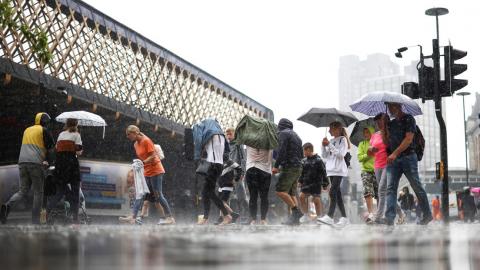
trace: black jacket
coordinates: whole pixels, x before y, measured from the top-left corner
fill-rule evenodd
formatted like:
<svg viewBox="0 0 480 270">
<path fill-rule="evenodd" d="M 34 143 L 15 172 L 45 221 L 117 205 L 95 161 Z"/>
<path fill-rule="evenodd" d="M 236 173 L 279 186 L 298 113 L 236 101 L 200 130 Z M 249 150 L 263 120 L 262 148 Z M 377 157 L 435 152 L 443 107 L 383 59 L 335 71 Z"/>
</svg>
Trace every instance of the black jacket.
<svg viewBox="0 0 480 270">
<path fill-rule="evenodd" d="M 302 165 L 303 169 L 299 181 L 303 188 L 317 187 L 321 186 L 325 188 L 329 185 L 329 181 L 327 177 L 324 163 L 318 154 L 302 159 Z"/>
<path fill-rule="evenodd" d="M 281 166 L 286 168 L 291 167 L 301 167 L 301 161 L 303 158 L 303 154 L 302 141 L 299 137 L 293 130 L 293 126 L 292 122 L 287 119 L 283 118 L 279 121 L 278 130 L 279 144 L 277 158 L 273 167 L 277 168 Z"/>
<path fill-rule="evenodd" d="M 406 193 L 397 198 L 401 205 L 401 209 L 404 210 L 412 210 L 414 207 L 414 196 L 410 193 Z"/>
</svg>

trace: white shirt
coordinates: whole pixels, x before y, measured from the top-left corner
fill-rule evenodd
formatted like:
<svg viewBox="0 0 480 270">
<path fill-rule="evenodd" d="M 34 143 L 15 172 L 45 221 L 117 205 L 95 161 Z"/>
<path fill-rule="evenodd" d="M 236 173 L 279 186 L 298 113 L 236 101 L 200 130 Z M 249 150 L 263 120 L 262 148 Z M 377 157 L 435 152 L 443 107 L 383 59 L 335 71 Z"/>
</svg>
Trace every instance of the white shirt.
<svg viewBox="0 0 480 270">
<path fill-rule="evenodd" d="M 246 146 L 246 170 L 253 167 L 257 168 L 261 170 L 270 174 L 272 173 L 272 150 L 260 149 L 253 148 L 248 146 Z"/>
<path fill-rule="evenodd" d="M 223 166 L 223 157 L 225 146 L 225 140 L 224 136 L 220 135 L 215 135 L 205 144 L 205 149 L 207 153 L 207 157 L 206 161 L 213 163 L 222 164 Z"/>
<path fill-rule="evenodd" d="M 81 135 L 77 132 L 62 131 L 59 135 L 57 141 L 61 141 L 63 140 L 68 141 L 72 141 L 76 144 L 74 145 L 82 145 Z"/>
<path fill-rule="evenodd" d="M 348 143 L 346 138 L 340 135 L 339 137 L 331 139 L 329 145 L 325 146 L 322 145 L 321 154 L 322 157 L 325 162 L 326 171 L 328 176 L 342 176 L 344 177 L 348 175 L 348 169 L 345 162 L 344 157 L 348 150 Z"/>
</svg>

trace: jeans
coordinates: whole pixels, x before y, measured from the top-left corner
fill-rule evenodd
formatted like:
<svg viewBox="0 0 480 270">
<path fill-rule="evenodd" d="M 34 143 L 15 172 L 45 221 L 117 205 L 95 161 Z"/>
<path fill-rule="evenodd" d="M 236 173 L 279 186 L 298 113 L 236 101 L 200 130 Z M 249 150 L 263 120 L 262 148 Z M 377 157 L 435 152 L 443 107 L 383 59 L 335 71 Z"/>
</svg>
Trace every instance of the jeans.
<svg viewBox="0 0 480 270">
<path fill-rule="evenodd" d="M 375 168 L 375 172 L 376 178 L 378 182 L 378 202 L 377 211 L 374 218 L 378 219 L 382 218 L 384 214 L 385 210 L 385 201 L 387 186 L 387 175 L 386 168 Z"/>
<path fill-rule="evenodd" d="M 153 176 L 149 177 L 146 176 L 145 178 L 147 182 L 150 182 L 152 188 L 151 193 L 152 191 L 155 199 L 155 202 L 159 202 L 163 208 L 165 213 L 166 217 L 170 217 L 172 215 L 170 207 L 168 202 L 164 196 L 162 190 L 163 178 L 163 174 Z M 143 199 L 141 204 L 142 206 L 143 204 Z"/>
<path fill-rule="evenodd" d="M 33 198 L 32 217 L 32 223 L 36 224 L 40 224 L 40 213 L 43 201 L 44 185 L 45 171 L 42 164 L 23 163 L 19 164 L 20 184 L 19 191 L 14 194 L 9 200 L 6 204 L 11 207 L 14 207 L 17 202 L 26 198 L 31 187 L 33 189 L 34 199 Z"/>
<path fill-rule="evenodd" d="M 397 192 L 400 178 L 404 173 L 417 197 L 425 219 L 432 216 L 425 190 L 424 189 L 420 181 L 418 171 L 418 161 L 415 153 L 410 153 L 412 154 L 397 157 L 393 162 L 387 166 L 387 208 L 385 216 L 389 222 L 393 222 L 396 214 L 397 198 Z"/>
<path fill-rule="evenodd" d="M 343 177 L 341 176 L 329 176 L 331 182 L 331 186 L 329 194 L 330 196 L 330 204 L 329 208 L 328 215 L 329 216 L 333 218 L 336 206 L 337 203 L 342 217 L 346 217 L 346 213 L 344 205 L 340 187 Z"/>
<path fill-rule="evenodd" d="M 257 216 L 257 210 L 258 206 L 257 201 L 258 197 L 260 197 L 261 203 L 260 207 L 261 215 L 261 220 L 265 220 L 267 215 L 269 205 L 268 196 L 271 180 L 271 174 L 254 167 L 248 169 L 246 175 L 247 185 L 250 193 L 249 208 L 250 212 L 250 216 L 252 220 L 256 220 Z"/>
</svg>

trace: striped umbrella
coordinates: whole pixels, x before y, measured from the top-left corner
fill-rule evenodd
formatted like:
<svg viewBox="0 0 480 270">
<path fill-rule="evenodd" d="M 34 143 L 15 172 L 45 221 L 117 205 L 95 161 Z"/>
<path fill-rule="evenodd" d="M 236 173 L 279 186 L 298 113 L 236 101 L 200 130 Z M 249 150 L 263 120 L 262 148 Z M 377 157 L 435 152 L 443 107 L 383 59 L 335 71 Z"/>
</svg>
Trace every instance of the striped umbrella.
<svg viewBox="0 0 480 270">
<path fill-rule="evenodd" d="M 420 107 L 414 100 L 407 96 L 400 93 L 384 91 L 377 91 L 375 92 L 367 93 L 354 103 L 348 106 L 354 111 L 362 113 L 369 116 L 374 116 L 380 113 L 385 113 L 387 110 L 385 103 L 397 103 L 402 104 L 402 111 L 407 114 L 415 116 L 423 114 Z"/>
</svg>

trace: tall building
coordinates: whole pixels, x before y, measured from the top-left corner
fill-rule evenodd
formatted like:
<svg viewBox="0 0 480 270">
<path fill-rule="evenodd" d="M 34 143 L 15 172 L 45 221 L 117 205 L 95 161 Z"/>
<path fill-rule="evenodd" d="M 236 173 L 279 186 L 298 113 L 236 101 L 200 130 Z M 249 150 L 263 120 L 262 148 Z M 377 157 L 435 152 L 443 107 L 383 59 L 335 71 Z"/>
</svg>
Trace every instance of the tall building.
<svg viewBox="0 0 480 270">
<path fill-rule="evenodd" d="M 467 133 L 469 160 L 469 171 L 475 171 L 476 173 L 480 173 L 480 125 L 479 127 L 480 119 L 480 94 L 475 92 L 475 103 L 472 107 L 472 111 L 471 115 L 467 119 Z"/>
<path fill-rule="evenodd" d="M 401 86 L 404 82 L 411 81 L 418 82 L 418 78 L 416 66 L 416 61 L 404 67 L 402 73 L 400 66 L 392 61 L 388 55 L 378 53 L 369 55 L 365 60 L 361 60 L 359 56 L 353 55 L 344 56 L 340 58 L 339 73 L 339 102 L 341 110 L 351 111 L 349 105 L 353 103 L 367 93 L 375 91 L 384 91 L 401 92 Z M 423 115 L 415 117 L 417 124 L 420 128 L 426 141 L 424 157 L 419 164 L 419 171 L 421 177 L 425 175 L 426 170 L 434 168 L 436 162 L 440 161 L 440 149 L 439 126 L 435 114 L 434 105 L 432 101 L 428 101 L 424 104 L 417 100 L 423 112 Z M 360 167 L 356 158 L 356 149 L 354 146 L 351 152 L 353 157 L 350 175 L 351 182 L 361 182 L 360 175 Z M 365 114 L 353 113 L 360 119 L 366 118 Z M 349 130 L 353 129 L 352 125 Z M 443 113 L 445 117 L 445 111 Z"/>
</svg>

